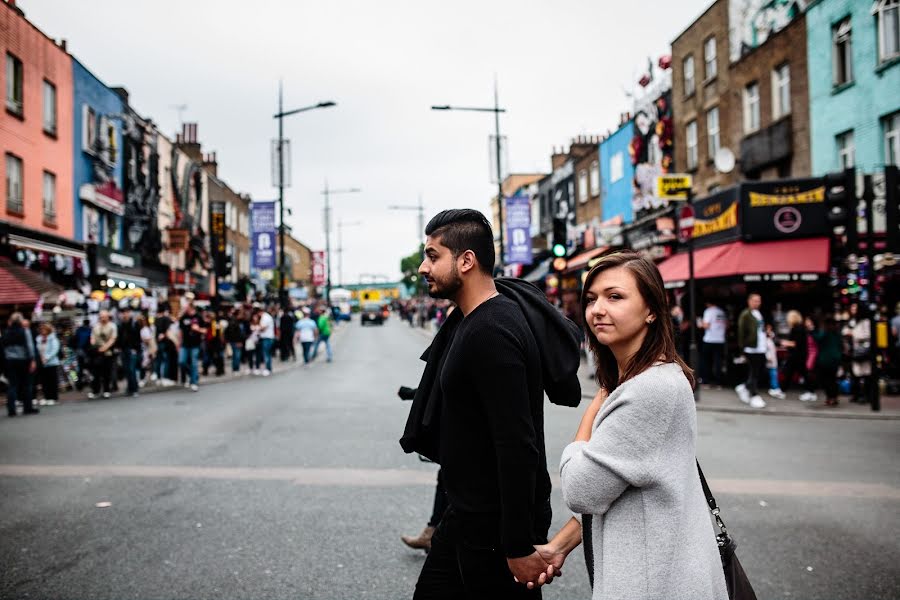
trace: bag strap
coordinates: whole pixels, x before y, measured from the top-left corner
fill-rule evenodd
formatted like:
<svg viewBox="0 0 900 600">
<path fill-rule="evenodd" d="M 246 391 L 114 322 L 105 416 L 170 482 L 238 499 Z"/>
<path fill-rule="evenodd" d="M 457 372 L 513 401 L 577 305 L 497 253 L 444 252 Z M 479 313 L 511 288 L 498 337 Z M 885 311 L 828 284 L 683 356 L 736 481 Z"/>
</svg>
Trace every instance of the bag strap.
<svg viewBox="0 0 900 600">
<path fill-rule="evenodd" d="M 720 515 L 720 509 L 711 491 L 698 461 L 696 461 L 698 472 L 705 497 L 711 513 L 715 518 L 716 524 L 720 529 L 722 534 L 727 535 L 727 529 Z"/>
</svg>

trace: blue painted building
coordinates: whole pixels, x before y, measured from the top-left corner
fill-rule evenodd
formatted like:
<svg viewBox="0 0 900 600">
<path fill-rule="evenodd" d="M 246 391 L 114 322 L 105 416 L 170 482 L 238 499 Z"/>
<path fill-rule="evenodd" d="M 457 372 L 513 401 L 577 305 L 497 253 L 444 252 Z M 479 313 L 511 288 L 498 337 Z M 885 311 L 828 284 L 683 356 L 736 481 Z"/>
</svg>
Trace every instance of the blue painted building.
<svg viewBox="0 0 900 600">
<path fill-rule="evenodd" d="M 104 84 L 73 57 L 73 146 L 74 234 L 76 240 L 95 243 L 113 249 L 121 249 L 123 245 L 123 218 L 125 205 L 123 191 L 123 149 L 122 130 L 125 105 L 119 94 Z"/>
<path fill-rule="evenodd" d="M 878 170 L 885 164 L 900 162 L 900 45 L 897 23 L 899 9 L 896 2 L 884 0 L 821 0 L 811 4 L 806 11 L 810 117 L 812 175 L 819 175 L 854 165 L 866 173 Z"/>
<path fill-rule="evenodd" d="M 630 120 L 621 125 L 619 129 L 600 143 L 601 202 L 602 210 L 602 219 L 606 221 L 621 215 L 625 224 L 633 221 L 632 201 L 633 197 L 632 181 L 634 176 L 634 169 L 629 154 L 628 147 L 633 135 L 633 122 Z"/>
</svg>

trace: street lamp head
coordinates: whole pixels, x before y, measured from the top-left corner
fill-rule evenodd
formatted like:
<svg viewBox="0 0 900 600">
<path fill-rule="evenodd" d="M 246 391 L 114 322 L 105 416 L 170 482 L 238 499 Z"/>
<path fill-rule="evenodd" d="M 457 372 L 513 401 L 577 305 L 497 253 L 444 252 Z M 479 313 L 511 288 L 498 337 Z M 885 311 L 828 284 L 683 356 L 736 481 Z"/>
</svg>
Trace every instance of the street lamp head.
<svg viewBox="0 0 900 600">
<path fill-rule="evenodd" d="M 450 106 L 448 105 L 438 106 L 434 106 L 434 105 L 430 108 L 433 110 L 450 110 Z"/>
<path fill-rule="evenodd" d="M 326 102 L 321 102 L 316 106 L 319 108 L 323 108 L 336 106 L 336 103 L 332 101 L 324 101 Z"/>
</svg>

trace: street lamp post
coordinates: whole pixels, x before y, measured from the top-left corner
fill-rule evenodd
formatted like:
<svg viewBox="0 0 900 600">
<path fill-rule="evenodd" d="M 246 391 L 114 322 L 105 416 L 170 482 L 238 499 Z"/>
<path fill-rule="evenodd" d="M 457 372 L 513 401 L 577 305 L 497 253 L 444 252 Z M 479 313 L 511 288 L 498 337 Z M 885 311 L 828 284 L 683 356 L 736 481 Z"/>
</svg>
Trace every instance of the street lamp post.
<svg viewBox="0 0 900 600">
<path fill-rule="evenodd" d="M 338 286 L 343 288 L 343 271 L 342 262 L 343 250 L 342 233 L 343 227 L 359 226 L 362 225 L 362 221 L 344 222 L 339 219 L 338 224 L 338 245 L 337 249 L 338 257 Z"/>
<path fill-rule="evenodd" d="M 283 111 L 283 102 L 282 85 L 279 81 L 279 90 L 278 113 L 273 116 L 278 122 L 278 138 L 277 142 L 278 162 L 279 213 L 279 261 L 278 265 L 279 279 L 279 302 L 282 307 L 287 308 L 287 301 L 285 289 L 285 237 L 284 214 L 284 150 L 283 123 L 284 117 L 311 110 L 336 106 L 335 102 L 327 101 L 301 108 L 288 111 Z"/>
<path fill-rule="evenodd" d="M 420 245 L 417 251 L 424 251 L 425 239 L 424 226 L 424 207 L 422 201 L 421 194 L 418 198 L 418 205 L 392 205 L 387 208 L 390 210 L 417 211 L 418 215 L 418 234 Z M 417 287 L 423 296 L 426 290 L 424 279 L 420 278 L 417 281 Z"/>
<path fill-rule="evenodd" d="M 330 291 L 332 286 L 331 271 L 330 233 L 331 229 L 330 202 L 330 196 L 336 194 L 360 193 L 360 188 L 334 189 L 329 189 L 327 179 L 322 193 L 325 200 L 324 215 L 324 225 L 326 236 L 326 267 L 327 271 L 326 276 L 326 302 L 330 309 L 331 307 Z"/>
<path fill-rule="evenodd" d="M 480 108 L 482 107 L 458 107 L 446 105 L 440 106 L 432 106 L 431 110 L 449 110 L 483 112 L 490 112 L 494 114 L 495 118 L 495 131 L 496 173 L 498 192 L 498 222 L 500 231 L 499 234 L 499 264 L 502 270 L 505 263 L 504 242 L 503 188 L 502 187 L 500 135 L 499 120 L 499 113 L 506 113 L 506 109 L 499 107 L 498 93 L 496 81 L 495 80 L 494 93 L 494 98 L 495 102 L 494 107 Z"/>
</svg>

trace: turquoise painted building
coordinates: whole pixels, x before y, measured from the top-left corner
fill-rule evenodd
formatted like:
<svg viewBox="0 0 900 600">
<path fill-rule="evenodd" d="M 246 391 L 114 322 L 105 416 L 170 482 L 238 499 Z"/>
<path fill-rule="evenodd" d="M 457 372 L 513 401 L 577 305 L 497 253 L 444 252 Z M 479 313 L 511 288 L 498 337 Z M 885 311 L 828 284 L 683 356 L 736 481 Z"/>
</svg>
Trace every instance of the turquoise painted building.
<svg viewBox="0 0 900 600">
<path fill-rule="evenodd" d="M 869 173 L 880 169 L 886 164 L 900 164 L 900 43 L 898 39 L 900 4 L 894 0 L 819 0 L 811 4 L 806 11 L 812 174 L 818 175 L 852 166 Z"/>
</svg>

